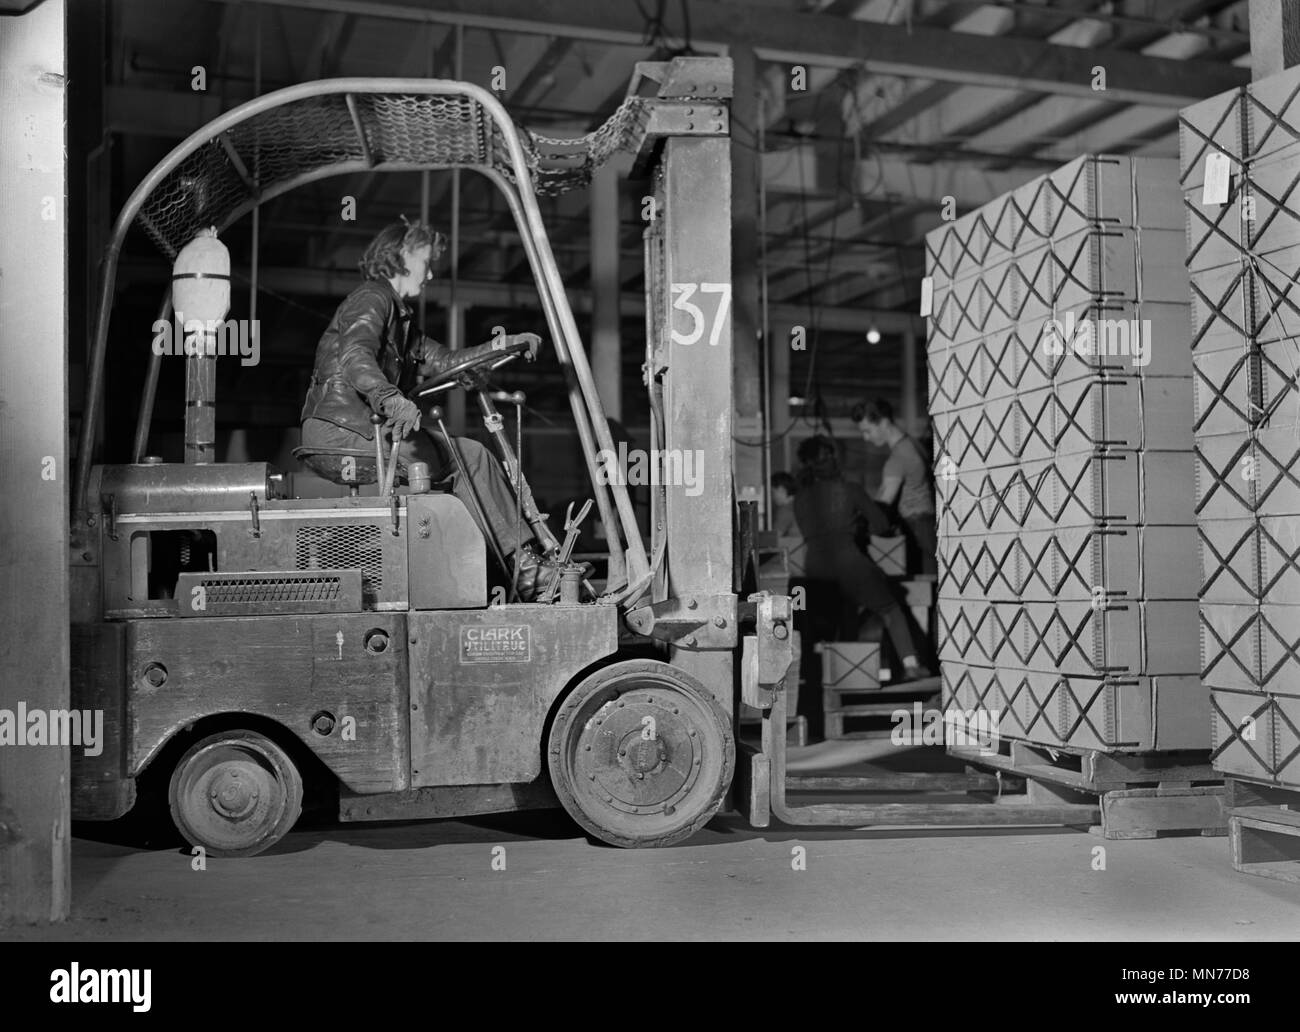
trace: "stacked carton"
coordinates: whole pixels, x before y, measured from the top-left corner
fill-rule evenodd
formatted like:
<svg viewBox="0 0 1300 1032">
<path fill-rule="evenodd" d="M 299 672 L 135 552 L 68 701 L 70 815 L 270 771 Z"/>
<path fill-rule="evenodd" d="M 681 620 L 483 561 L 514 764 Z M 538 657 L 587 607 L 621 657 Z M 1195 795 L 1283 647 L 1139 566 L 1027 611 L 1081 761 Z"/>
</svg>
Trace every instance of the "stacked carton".
<svg viewBox="0 0 1300 1032">
<path fill-rule="evenodd" d="M 1191 343 L 1195 377 L 1196 499 L 1202 571 L 1200 622 L 1202 677 L 1211 694 L 1214 763 L 1223 772 L 1278 784 L 1300 786 L 1300 424 L 1297 373 L 1300 368 L 1300 284 L 1300 69 L 1293 69 L 1183 110 L 1180 119 L 1181 182 L 1184 192 L 1193 320 Z"/>
<path fill-rule="evenodd" d="M 939 510 L 938 634 L 946 709 L 995 711 L 1001 736 L 1042 744 L 1120 751 L 1204 748 L 1208 740 L 1208 699 L 1198 680 L 1194 548 L 1191 331 L 1176 162 L 1091 156 L 1078 159 L 927 236 L 927 269 L 931 302 L 928 354 Z"/>
</svg>

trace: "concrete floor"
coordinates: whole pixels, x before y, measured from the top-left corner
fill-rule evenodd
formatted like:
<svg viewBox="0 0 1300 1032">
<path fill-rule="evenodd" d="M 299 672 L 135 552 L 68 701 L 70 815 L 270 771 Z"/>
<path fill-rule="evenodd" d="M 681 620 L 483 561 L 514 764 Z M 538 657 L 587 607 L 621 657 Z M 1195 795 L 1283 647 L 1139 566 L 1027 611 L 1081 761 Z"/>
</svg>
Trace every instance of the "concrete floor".
<svg viewBox="0 0 1300 1032">
<path fill-rule="evenodd" d="M 663 850 L 623 851 L 591 843 L 558 811 L 480 819 L 362 826 L 326 823 L 290 834 L 274 851 L 248 860 L 209 860 L 206 872 L 191 871 L 189 852 L 174 845 L 150 850 L 80 838 L 73 840 L 73 920 L 53 928 L 5 930 L 0 940 L 249 939 L 675 939 L 1100 940 L 1294 939 L 1300 936 L 1300 886 L 1233 873 L 1225 838 L 1182 837 L 1140 841 L 1111 841 L 1069 830 L 919 831 L 751 830 L 738 817 L 721 817 L 688 844 Z M 806 847 L 807 870 L 792 870 L 792 848 Z M 505 847 L 506 871 L 493 870 L 494 847 Z M 1106 849 L 1106 870 L 1092 870 L 1096 846 Z"/>
</svg>

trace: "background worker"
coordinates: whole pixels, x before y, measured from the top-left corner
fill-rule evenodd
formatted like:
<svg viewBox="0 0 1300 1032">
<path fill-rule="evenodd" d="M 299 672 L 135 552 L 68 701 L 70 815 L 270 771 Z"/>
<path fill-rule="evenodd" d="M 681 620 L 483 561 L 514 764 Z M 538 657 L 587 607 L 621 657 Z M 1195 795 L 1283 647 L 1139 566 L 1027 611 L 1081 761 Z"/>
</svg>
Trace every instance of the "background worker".
<svg viewBox="0 0 1300 1032">
<path fill-rule="evenodd" d="M 773 502 L 772 526 L 782 547 L 786 548 L 790 577 L 799 577 L 803 575 L 804 544 L 795 515 L 794 502 L 798 489 L 797 479 L 791 474 L 786 472 L 776 472 L 771 479 L 771 490 Z"/>
<path fill-rule="evenodd" d="M 797 452 L 802 468 L 794 504 L 797 523 L 805 541 L 804 566 L 811 601 L 815 586 L 827 585 L 837 589 L 839 600 L 838 633 L 842 640 L 860 640 L 865 618 L 872 612 L 880 617 L 909 680 L 929 676 L 929 671 L 920 664 L 904 610 L 878 566 L 858 548 L 855 540 L 858 522 L 865 521 L 872 533 L 884 533 L 888 528 L 888 518 L 859 485 L 848 482 L 841 474 L 836 447 L 831 439 L 820 434 L 801 443 Z"/>
<path fill-rule="evenodd" d="M 931 575 L 936 574 L 937 531 L 934 492 L 929 460 L 919 444 L 895 424 L 893 408 L 887 401 L 877 399 L 855 405 L 851 414 L 867 444 L 889 448 L 881 483 L 874 498 L 883 505 L 895 507 L 908 541 L 908 570 Z"/>
</svg>

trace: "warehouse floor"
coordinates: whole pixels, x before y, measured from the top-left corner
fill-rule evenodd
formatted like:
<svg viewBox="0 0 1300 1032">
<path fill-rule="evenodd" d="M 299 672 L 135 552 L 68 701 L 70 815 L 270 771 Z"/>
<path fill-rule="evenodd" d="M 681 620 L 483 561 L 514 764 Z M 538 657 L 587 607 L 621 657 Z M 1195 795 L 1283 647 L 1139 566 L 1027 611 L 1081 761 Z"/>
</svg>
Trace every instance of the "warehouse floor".
<svg viewBox="0 0 1300 1032">
<path fill-rule="evenodd" d="M 1073 939 L 1098 940 L 1294 939 L 1300 931 L 1300 886 L 1237 874 L 1230 869 L 1227 839 L 1192 837 L 1118 841 L 1064 829 L 817 831 L 776 828 L 756 832 L 735 815 L 718 819 L 688 844 L 663 850 L 623 851 L 591 843 L 558 811 L 472 820 L 356 826 L 323 821 L 292 834 L 273 851 L 247 860 L 209 860 L 206 871 L 193 872 L 188 851 L 174 844 L 151 850 L 79 837 L 73 841 L 73 920 L 60 927 L 0 932 L 0 939 L 624 939 Z M 794 870 L 795 846 L 806 848 L 806 870 Z M 1105 870 L 1093 870 L 1099 845 L 1105 849 Z"/>
</svg>

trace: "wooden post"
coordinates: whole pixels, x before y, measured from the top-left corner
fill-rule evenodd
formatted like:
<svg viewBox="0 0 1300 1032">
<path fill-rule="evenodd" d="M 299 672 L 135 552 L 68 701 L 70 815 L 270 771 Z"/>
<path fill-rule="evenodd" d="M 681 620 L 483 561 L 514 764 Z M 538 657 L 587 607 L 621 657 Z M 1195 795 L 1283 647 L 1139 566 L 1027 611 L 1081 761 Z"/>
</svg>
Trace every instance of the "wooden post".
<svg viewBox="0 0 1300 1032">
<path fill-rule="evenodd" d="M 1249 26 L 1251 46 L 1251 67 L 1253 79 L 1258 80 L 1278 73 L 1300 62 L 1300 0 L 1249 0 Z"/>
<path fill-rule="evenodd" d="M 28 744 L 29 721 L 18 722 L 20 705 L 28 714 L 66 711 L 69 705 L 68 484 L 67 368 L 65 0 L 48 0 L 25 15 L 0 18 L 0 226 L 0 305 L 3 345 L 0 349 L 0 482 L 7 486 L 0 494 L 0 564 L 5 588 L 0 593 L 0 624 L 6 629 L 0 647 L 0 722 L 0 785 L 0 923 L 60 921 L 69 915 L 69 750 L 67 745 Z"/>
</svg>

